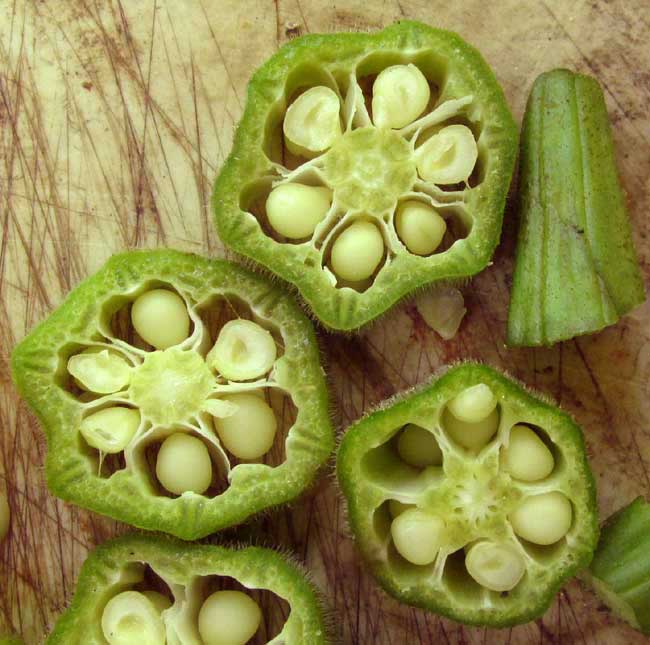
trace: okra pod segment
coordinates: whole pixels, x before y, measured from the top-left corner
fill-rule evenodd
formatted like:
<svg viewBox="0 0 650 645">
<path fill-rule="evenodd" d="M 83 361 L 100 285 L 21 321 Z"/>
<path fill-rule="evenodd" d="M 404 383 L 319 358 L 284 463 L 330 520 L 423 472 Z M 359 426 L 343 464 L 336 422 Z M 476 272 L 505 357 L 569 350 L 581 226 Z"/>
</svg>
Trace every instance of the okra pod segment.
<svg viewBox="0 0 650 645">
<path fill-rule="evenodd" d="M 481 55 L 458 36 L 414 21 L 402 21 L 376 33 L 316 35 L 293 39 L 259 68 L 249 83 L 248 98 L 231 153 L 214 185 L 213 210 L 220 237 L 226 244 L 296 286 L 318 319 L 333 330 L 354 330 L 377 318 L 403 297 L 430 283 L 461 280 L 485 268 L 499 239 L 503 210 L 516 156 L 517 130 L 497 81 Z"/>
<path fill-rule="evenodd" d="M 129 253 L 113 257 L 102 270 L 72 292 L 62 306 L 15 348 L 11 361 L 17 387 L 38 416 L 48 438 L 47 477 L 49 488 L 62 498 L 136 526 L 194 539 L 240 523 L 258 512 L 293 499 L 312 483 L 334 446 L 325 381 L 313 328 L 291 298 L 264 280 L 237 265 L 168 250 Z"/>
<path fill-rule="evenodd" d="M 519 232 L 508 322 L 507 343 L 518 346 L 548 345 L 580 335 L 595 332 L 613 324 L 645 299 L 644 288 L 632 239 L 628 214 L 617 171 L 611 131 L 602 91 L 595 78 L 559 69 L 540 75 L 533 85 L 524 116 L 521 143 L 519 199 Z"/>
<path fill-rule="evenodd" d="M 210 545 L 190 544 L 167 537 L 132 534 L 104 543 L 88 556 L 82 567 L 70 606 L 60 617 L 46 642 L 50 645 L 120 645 L 128 643 L 147 645 L 243 645 L 247 643 L 311 643 L 321 645 L 333 642 L 330 618 L 318 592 L 305 573 L 289 560 L 270 549 L 256 547 L 234 548 Z"/>
<path fill-rule="evenodd" d="M 591 561 L 598 533 L 594 482 L 586 458 L 581 430 L 566 414 L 491 368 L 470 362 L 447 370 L 442 376 L 368 414 L 346 431 L 338 450 L 337 477 L 347 502 L 348 516 L 354 538 L 369 567 L 385 590 L 402 602 L 428 609 L 467 624 L 502 627 L 533 620 L 544 612 L 563 583 Z"/>
</svg>

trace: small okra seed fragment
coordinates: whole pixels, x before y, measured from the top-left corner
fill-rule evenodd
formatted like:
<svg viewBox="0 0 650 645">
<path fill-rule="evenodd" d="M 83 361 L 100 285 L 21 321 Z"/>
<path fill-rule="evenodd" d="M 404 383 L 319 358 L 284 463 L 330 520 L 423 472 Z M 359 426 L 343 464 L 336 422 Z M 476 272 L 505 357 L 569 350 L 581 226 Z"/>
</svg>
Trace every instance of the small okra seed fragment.
<svg viewBox="0 0 650 645">
<path fill-rule="evenodd" d="M 67 366 L 68 372 L 82 389 L 99 394 L 107 394 L 116 392 L 123 389 L 129 382 L 132 368 L 126 359 L 114 351 L 99 347 L 91 347 L 78 354 L 71 356 L 68 361 Z"/>
<path fill-rule="evenodd" d="M 316 227 L 324 218 L 332 203 L 332 191 L 325 187 L 315 186 L 309 186 L 297 183 L 286 183 L 272 189 L 266 201 L 266 213 L 271 227 L 278 233 L 290 239 L 299 239 L 311 237 Z"/>
<path fill-rule="evenodd" d="M 141 592 L 153 605 L 159 613 L 167 609 L 172 606 L 172 601 L 166 596 L 159 592 L 152 590 L 149 590 Z"/>
<path fill-rule="evenodd" d="M 441 518 L 416 508 L 411 508 L 396 516 L 391 525 L 391 534 L 396 549 L 400 555 L 410 562 L 417 565 L 427 565 L 434 561 L 440 549 L 442 543 L 445 526 L 444 522 Z"/>
<path fill-rule="evenodd" d="M 277 428 L 277 423 L 274 412 L 264 399 L 252 393 L 240 393 L 221 397 L 226 401 L 237 406 L 237 412 L 225 418 L 215 418 L 215 423 L 218 435 L 225 448 L 237 458 L 247 460 L 258 459 L 268 452 L 273 444 Z"/>
<path fill-rule="evenodd" d="M 552 453 L 539 436 L 531 429 L 523 425 L 516 425 L 511 429 L 508 446 L 502 448 L 502 468 L 514 478 L 522 481 L 531 482 L 545 479 L 553 470 L 555 465 Z"/>
<path fill-rule="evenodd" d="M 343 231 L 333 244 L 331 252 L 331 265 L 335 274 L 342 279 L 355 282 L 367 279 L 375 272 L 384 254 L 384 239 L 377 226 L 371 222 L 361 221 L 353 224 Z"/>
<path fill-rule="evenodd" d="M 422 202 L 415 200 L 408 200 L 399 205 L 396 212 L 396 229 L 399 237 L 410 252 L 423 256 L 431 254 L 439 247 L 447 228 L 445 221 L 434 208 Z"/>
<path fill-rule="evenodd" d="M 7 536 L 9 530 L 10 520 L 10 515 L 11 515 L 7 497 L 6 492 L 0 490 L 0 542 Z"/>
<path fill-rule="evenodd" d="M 400 433 L 397 444 L 398 453 L 403 461 L 412 466 L 419 468 L 424 468 L 428 466 L 438 466 L 442 465 L 443 455 L 436 439 L 432 433 L 424 428 L 413 424 L 407 424 Z"/>
<path fill-rule="evenodd" d="M 113 596 L 106 605 L 102 614 L 101 625 L 104 636 L 110 645 L 128 645 L 134 643 L 141 645 L 166 645 L 166 630 L 157 607 L 142 593 L 135 591 L 126 591 Z"/>
<path fill-rule="evenodd" d="M 413 508 L 413 505 L 409 504 L 406 504 L 392 498 L 389 502 L 389 511 L 391 518 L 395 519 L 396 518 L 408 509 Z"/>
<path fill-rule="evenodd" d="M 203 493 L 209 488 L 212 480 L 212 463 L 208 449 L 202 440 L 194 436 L 181 432 L 177 432 L 167 437 L 160 446 L 156 463 L 156 476 L 163 487 L 168 491 L 174 494 L 181 495 L 186 492 Z"/>
<path fill-rule="evenodd" d="M 144 293 L 137 298 L 133 304 L 131 312 L 131 318 L 133 326 L 142 339 L 157 349 L 163 350 L 180 343 L 189 336 L 190 320 L 185 302 L 179 295 L 166 289 L 154 289 Z"/>
<path fill-rule="evenodd" d="M 309 89 L 299 96 L 289 107 L 286 112 L 283 125 L 283 129 L 286 145 L 292 153 L 309 158 L 315 157 L 329 148 L 335 140 L 342 134 L 340 114 L 340 100 L 337 94 L 330 88 L 323 86 L 317 86 Z"/>
<path fill-rule="evenodd" d="M 448 408 L 453 415 L 461 421 L 469 423 L 476 423 L 483 420 L 494 411 L 497 405 L 497 400 L 489 386 L 483 383 L 479 383 L 464 390 L 454 397 L 448 404 Z"/>
<path fill-rule="evenodd" d="M 571 504 L 565 495 L 556 491 L 528 497 L 522 502 L 509 517 L 514 531 L 518 536 L 532 543 L 540 545 L 552 545 L 564 537 L 571 527 L 573 514 Z"/>
<path fill-rule="evenodd" d="M 141 416 L 138 410 L 131 408 L 119 406 L 113 406 L 98 411 L 84 418 L 81 423 L 80 432 L 89 445 L 104 453 L 113 454 L 123 451 L 132 440 L 140 424 Z"/>
<path fill-rule="evenodd" d="M 403 65 L 399 64 L 386 68 L 379 73 L 373 84 L 372 111 L 373 121 L 376 127 L 397 129 L 408 125 L 420 116 L 427 107 L 430 97 L 430 89 L 428 81 L 421 71 L 413 64 Z"/>
<path fill-rule="evenodd" d="M 256 602 L 246 594 L 240 591 L 229 591 L 218 591 L 210 595 L 203 604 L 198 614 L 198 630 L 204 645 L 244 645 L 255 635 L 262 621 L 262 611 Z"/>
<path fill-rule="evenodd" d="M 236 381 L 242 381 L 258 378 L 270 371 L 276 359 L 277 349 L 274 339 L 270 332 L 255 322 L 243 319 L 229 321 L 223 326 L 214 346 L 207 356 L 206 361 L 209 366 L 215 369 L 226 379 Z"/>
<path fill-rule="evenodd" d="M 466 181 L 470 176 L 478 158 L 478 148 L 472 132 L 467 126 L 455 124 L 443 128 L 416 149 L 417 169 L 422 179 L 438 184 L 454 184 Z"/>
<path fill-rule="evenodd" d="M 479 541 L 471 546 L 467 551 L 465 561 L 466 568 L 471 577 L 479 584 L 488 589 L 499 592 L 510 591 L 518 584 L 525 572 L 525 563 L 523 557 L 512 545 L 495 543 L 490 541 Z"/>
<path fill-rule="evenodd" d="M 456 443 L 465 448 L 471 450 L 479 450 L 485 446 L 495 434 L 498 428 L 499 422 L 499 414 L 496 408 L 485 418 L 474 423 L 470 423 L 462 421 L 453 415 L 447 406 L 443 414 L 443 428 L 452 439 Z"/>
</svg>

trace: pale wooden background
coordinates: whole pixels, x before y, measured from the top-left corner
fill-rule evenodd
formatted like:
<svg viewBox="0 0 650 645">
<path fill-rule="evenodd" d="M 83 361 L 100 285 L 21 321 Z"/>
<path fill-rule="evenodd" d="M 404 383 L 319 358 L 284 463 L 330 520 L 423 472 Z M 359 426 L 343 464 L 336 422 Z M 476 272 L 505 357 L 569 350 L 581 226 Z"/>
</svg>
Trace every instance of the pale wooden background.
<svg viewBox="0 0 650 645">
<path fill-rule="evenodd" d="M 456 30 L 481 50 L 500 78 L 515 116 L 520 119 L 528 90 L 536 74 L 559 65 L 598 75 L 605 89 L 646 283 L 650 272 L 650 46 L 650 10 L 647 0 L 448 2 L 425 0 L 380 1 L 270 0 L 1 0 L 0 5 L 0 211 L 2 219 L 0 258 L 0 327 L 2 370 L 0 410 L 0 485 L 7 488 L 13 512 L 11 535 L 0 547 L 0 631 L 10 627 L 23 633 L 27 643 L 39 643 L 73 592 L 77 572 L 89 548 L 125 527 L 57 501 L 48 494 L 42 475 L 45 447 L 37 424 L 17 398 L 8 373 L 8 357 L 15 342 L 60 303 L 66 292 L 116 251 L 129 247 L 171 246 L 212 255 L 224 254 L 212 226 L 208 201 L 212 181 L 232 142 L 233 127 L 241 113 L 246 82 L 255 67 L 292 36 L 309 32 L 378 28 L 405 16 Z M 505 350 L 504 331 L 512 262 L 512 217 L 508 217 L 495 263 L 466 289 L 469 312 L 458 337 L 445 344 L 423 324 L 413 305 L 402 305 L 393 314 L 355 340 L 322 334 L 329 355 L 332 389 L 344 426 L 381 399 L 421 381 L 442 364 L 471 356 L 506 368 L 526 382 L 555 397 L 585 426 L 603 517 L 638 494 L 650 494 L 650 306 L 646 304 L 620 324 L 601 333 L 544 350 Z M 399 605 L 377 590 L 357 559 L 345 528 L 342 506 L 331 478 L 324 478 L 316 494 L 262 523 L 277 544 L 291 549 L 311 568 L 335 608 L 346 643 L 644 643 L 644 639 L 614 619 L 576 582 L 569 584 L 542 620 L 508 631 L 469 629 Z"/>
</svg>

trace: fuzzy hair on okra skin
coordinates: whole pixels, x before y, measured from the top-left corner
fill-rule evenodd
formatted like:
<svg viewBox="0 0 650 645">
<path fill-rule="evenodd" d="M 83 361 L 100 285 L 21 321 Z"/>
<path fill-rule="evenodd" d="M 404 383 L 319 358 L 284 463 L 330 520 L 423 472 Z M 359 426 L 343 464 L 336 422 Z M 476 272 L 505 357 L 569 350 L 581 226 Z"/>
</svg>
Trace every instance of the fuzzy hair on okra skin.
<svg viewBox="0 0 650 645">
<path fill-rule="evenodd" d="M 254 515 L 294 499 L 310 486 L 335 447 L 327 388 L 313 327 L 291 298 L 265 280 L 235 264 L 168 250 L 124 253 L 113 257 L 99 272 L 79 285 L 56 310 L 15 348 L 12 357 L 13 376 L 19 390 L 38 417 L 48 440 L 46 471 L 49 489 L 61 498 L 142 528 L 167 532 L 192 540 L 243 522 Z M 230 371 L 233 362 L 238 365 L 240 381 L 226 379 L 218 370 Z"/>
<path fill-rule="evenodd" d="M 349 524 L 359 550 L 382 588 L 400 601 L 435 612 L 466 624 L 499 627 L 523 623 L 542 615 L 563 583 L 591 561 L 598 534 L 595 486 L 586 457 L 581 430 L 568 415 L 499 372 L 481 364 L 465 363 L 449 368 L 428 382 L 385 403 L 351 426 L 343 436 L 337 454 L 337 477 L 346 500 Z"/>
<path fill-rule="evenodd" d="M 632 239 L 629 218 L 617 171 L 611 130 L 603 93 L 596 79 L 559 68 L 541 75 L 534 82 L 528 101 L 522 127 L 519 190 L 519 231 L 508 321 L 507 343 L 514 346 L 548 345 L 580 335 L 595 332 L 615 322 L 645 300 L 643 283 Z"/>
<path fill-rule="evenodd" d="M 505 200 L 515 162 L 518 135 L 516 126 L 494 75 L 479 53 L 455 34 L 412 21 L 402 21 L 376 33 L 310 35 L 291 41 L 260 67 L 249 82 L 246 107 L 231 152 L 215 183 L 212 202 L 219 235 L 233 250 L 257 262 L 296 287 L 322 325 L 338 331 L 353 331 L 379 317 L 399 300 L 432 283 L 463 280 L 486 267 L 499 240 Z M 398 110 L 400 89 L 413 100 Z M 319 114 L 312 127 L 308 114 Z"/>
<path fill-rule="evenodd" d="M 261 605 L 261 623 L 272 643 L 327 645 L 336 642 L 332 629 L 332 621 L 321 595 L 306 572 L 289 558 L 270 549 L 252 546 L 232 548 L 213 545 L 191 544 L 166 536 L 132 534 L 106 542 L 90 554 L 82 566 L 75 593 L 68 609 L 60 617 L 47 641 L 47 645 L 88 645 L 106 643 L 107 625 L 119 625 L 119 621 L 108 615 L 111 601 L 115 604 L 120 595 L 127 592 L 148 611 L 145 616 L 151 625 L 147 636 L 161 626 L 168 643 L 197 644 L 206 642 L 206 634 L 201 632 L 201 613 L 211 595 L 221 589 L 235 589 L 240 596 L 247 596 Z M 153 591 L 163 595 L 163 610 L 153 611 L 141 596 Z M 270 610 L 279 611 L 282 602 L 289 606 L 283 625 L 277 616 L 264 615 Z M 117 614 L 118 618 L 128 618 L 131 612 L 136 612 L 133 602 Z"/>
</svg>

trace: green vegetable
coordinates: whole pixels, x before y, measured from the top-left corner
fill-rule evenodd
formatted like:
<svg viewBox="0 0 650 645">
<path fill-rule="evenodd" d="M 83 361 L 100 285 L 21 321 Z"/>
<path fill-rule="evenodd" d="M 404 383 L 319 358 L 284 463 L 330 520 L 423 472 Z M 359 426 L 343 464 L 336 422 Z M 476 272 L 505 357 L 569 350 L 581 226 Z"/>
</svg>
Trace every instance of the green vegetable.
<svg viewBox="0 0 650 645">
<path fill-rule="evenodd" d="M 590 562 L 597 541 L 598 529 L 594 482 L 586 458 L 581 430 L 567 415 L 494 370 L 478 364 L 468 363 L 450 369 L 441 377 L 415 391 L 395 398 L 353 425 L 344 436 L 338 452 L 337 475 L 347 502 L 349 520 L 355 540 L 369 567 L 387 592 L 404 603 L 428 609 L 467 624 L 503 627 L 531 620 L 543 614 L 564 582 Z"/>
<path fill-rule="evenodd" d="M 290 297 L 254 274 L 235 265 L 169 250 L 127 253 L 113 257 L 101 271 L 81 284 L 52 315 L 15 348 L 12 359 L 14 378 L 18 388 L 38 416 L 48 439 L 47 480 L 52 492 L 66 500 L 139 527 L 167 532 L 192 540 L 242 522 L 258 512 L 293 499 L 309 486 L 334 447 L 326 385 L 313 329 Z"/>
<path fill-rule="evenodd" d="M 402 21 L 379 32 L 304 36 L 285 45 L 255 73 L 249 85 L 247 103 L 231 153 L 214 185 L 213 204 L 218 232 L 226 244 L 296 286 L 322 324 L 337 330 L 354 330 L 380 316 L 401 298 L 430 283 L 465 278 L 485 268 L 499 239 L 504 205 L 518 147 L 516 127 L 494 75 L 479 53 L 455 34 L 410 21 Z"/>
<path fill-rule="evenodd" d="M 639 497 L 610 517 L 602 527 L 600 539 L 594 558 L 585 577 L 597 593 L 615 614 L 646 635 L 650 634 L 650 505 L 643 498 Z"/>
<path fill-rule="evenodd" d="M 318 592 L 301 569 L 286 558 L 269 549 L 253 547 L 235 549 L 211 545 L 190 544 L 167 537 L 132 534 L 106 542 L 89 555 L 80 572 L 75 594 L 67 611 L 60 617 L 46 643 L 50 645 L 92 645 L 136 643 L 143 645 L 212 645 L 247 641 L 236 639 L 237 635 L 250 633 L 273 638 L 270 643 L 308 643 L 316 645 L 329 643 L 328 621 Z M 283 608 L 283 603 L 288 603 L 288 613 Z"/>
<path fill-rule="evenodd" d="M 533 86 L 524 117 L 521 145 L 520 198 L 520 227 L 508 323 L 508 344 L 520 346 L 548 345 L 582 334 L 594 332 L 612 324 L 644 300 L 644 288 L 631 237 L 629 219 L 617 173 L 611 132 L 602 91 L 595 79 L 565 70 L 555 70 L 539 76 Z"/>
</svg>

